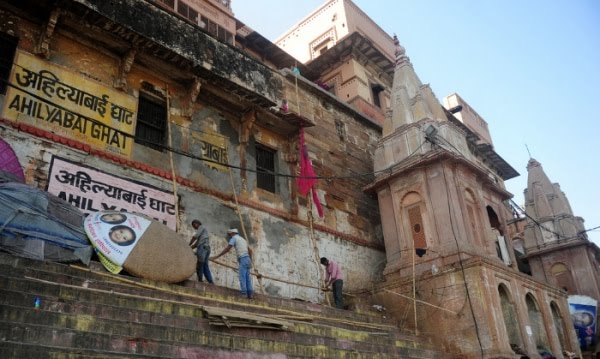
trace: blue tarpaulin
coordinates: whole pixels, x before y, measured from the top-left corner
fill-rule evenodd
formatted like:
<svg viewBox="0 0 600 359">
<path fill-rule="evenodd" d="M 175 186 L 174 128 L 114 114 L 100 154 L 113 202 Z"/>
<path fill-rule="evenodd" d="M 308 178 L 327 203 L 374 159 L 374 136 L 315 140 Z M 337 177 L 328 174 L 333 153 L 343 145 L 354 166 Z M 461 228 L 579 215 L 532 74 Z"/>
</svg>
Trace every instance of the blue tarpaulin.
<svg viewBox="0 0 600 359">
<path fill-rule="evenodd" d="M 63 262 L 80 261 L 88 265 L 92 254 L 92 247 L 88 240 L 83 227 L 84 214 L 76 208 L 57 197 L 49 193 L 25 184 L 13 182 L 0 183 L 0 249 L 22 257 Z"/>
</svg>

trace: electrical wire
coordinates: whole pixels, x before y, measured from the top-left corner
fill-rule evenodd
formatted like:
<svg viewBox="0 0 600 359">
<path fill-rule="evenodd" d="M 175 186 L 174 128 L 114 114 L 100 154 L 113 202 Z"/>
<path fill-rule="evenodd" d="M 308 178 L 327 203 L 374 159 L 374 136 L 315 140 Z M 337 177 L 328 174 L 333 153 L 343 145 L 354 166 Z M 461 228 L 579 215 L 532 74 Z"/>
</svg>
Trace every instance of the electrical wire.
<svg viewBox="0 0 600 359">
<path fill-rule="evenodd" d="M 552 230 L 547 228 L 536 220 L 536 219 L 532 217 L 523 209 L 519 205 L 515 203 L 513 199 L 509 199 L 509 200 L 515 210 L 516 209 L 534 222 L 534 224 L 542 230 L 546 231 L 557 236 L 557 240 L 567 240 L 580 237 L 581 234 L 598 229 L 600 228 L 600 226 L 595 227 L 590 229 L 586 229 L 578 232 L 577 235 L 565 238 L 564 236 Z M 467 159 L 462 152 L 451 143 L 442 136 L 439 136 L 435 138 L 441 138 L 445 143 L 451 147 L 464 159 Z M 488 173 L 494 175 L 490 171 L 486 169 Z M 444 149 L 441 145 L 440 147 Z M 444 150 L 448 151 L 447 149 Z"/>
<path fill-rule="evenodd" d="M 547 228 L 540 223 L 534 218 L 532 217 L 523 209 L 510 198 L 510 201 L 514 208 L 518 210 L 528 218 L 533 221 L 535 225 L 541 229 L 553 234 L 556 235 L 559 241 L 564 241 L 576 238 L 581 238 L 581 235 L 587 232 L 594 231 L 600 228 L 600 226 L 593 227 L 588 229 L 580 230 L 576 235 L 568 237 L 564 237 L 563 235 L 558 234 L 558 233 Z"/>
<path fill-rule="evenodd" d="M 454 240 L 456 245 L 458 258 L 463 278 L 463 281 L 469 305 L 469 307 L 473 320 L 475 328 L 476 335 L 480 350 L 481 358 L 484 358 L 484 352 L 479 332 L 479 326 L 474 312 L 473 305 L 468 286 L 466 278 L 466 275 L 462 258 L 461 251 L 457 236 L 455 231 L 454 224 L 450 202 L 451 199 L 450 194 L 448 187 L 449 186 L 445 170 L 443 165 L 441 157 L 439 163 L 441 166 L 441 170 L 443 174 L 444 178 L 444 182 L 447 196 L 447 204 L 450 223 Z M 437 143 L 430 139 L 430 141 L 434 147 Z"/>
<path fill-rule="evenodd" d="M 194 155 L 188 152 L 176 149 L 170 146 L 140 138 L 135 136 L 97 120 L 73 111 L 22 88 L 7 81 L 2 81 L 8 85 L 30 96 L 53 106 L 64 111 L 75 114 L 80 117 L 95 124 L 109 128 L 123 136 L 134 140 L 134 141 L 149 145 L 196 160 L 217 164 L 228 168 L 255 173 L 261 173 L 279 177 L 299 179 L 301 178 L 308 179 L 326 180 L 364 178 L 362 177 L 374 176 L 380 173 L 391 172 L 394 164 L 382 170 L 360 173 L 351 175 L 335 176 L 302 176 L 282 173 L 261 169 L 248 168 L 225 163 Z M 420 150 L 424 143 L 423 141 L 420 146 L 405 158 L 410 158 Z M 187 129 L 191 132 L 202 132 L 195 130 Z"/>
</svg>

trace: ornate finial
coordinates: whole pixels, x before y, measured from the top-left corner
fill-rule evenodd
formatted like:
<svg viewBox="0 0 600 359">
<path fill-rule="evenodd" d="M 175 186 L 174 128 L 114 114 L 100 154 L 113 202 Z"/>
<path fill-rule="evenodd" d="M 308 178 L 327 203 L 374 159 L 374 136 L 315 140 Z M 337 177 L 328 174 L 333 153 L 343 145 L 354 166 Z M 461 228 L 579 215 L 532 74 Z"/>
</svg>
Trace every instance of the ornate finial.
<svg viewBox="0 0 600 359">
<path fill-rule="evenodd" d="M 531 170 L 529 169 L 536 167 L 541 166 L 541 163 L 534 159 L 535 158 L 530 158 L 527 164 L 527 170 Z"/>
<path fill-rule="evenodd" d="M 393 37 L 395 48 L 396 65 L 407 60 L 408 63 L 409 59 L 405 53 L 406 53 L 405 49 L 400 43 L 396 34 L 395 33 Z"/>
</svg>

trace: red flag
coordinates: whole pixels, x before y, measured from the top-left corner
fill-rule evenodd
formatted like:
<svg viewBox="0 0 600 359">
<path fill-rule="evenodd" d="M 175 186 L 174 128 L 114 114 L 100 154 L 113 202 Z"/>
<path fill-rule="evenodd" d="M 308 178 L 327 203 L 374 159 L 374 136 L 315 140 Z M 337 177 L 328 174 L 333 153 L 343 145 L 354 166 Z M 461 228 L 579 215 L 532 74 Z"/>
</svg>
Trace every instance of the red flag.
<svg viewBox="0 0 600 359">
<path fill-rule="evenodd" d="M 317 178 L 306 178 L 309 177 L 316 177 L 310 160 L 308 154 L 307 148 L 304 141 L 304 133 L 303 128 L 300 128 L 299 136 L 300 158 L 300 176 L 297 180 L 298 190 L 301 195 L 306 196 L 311 189 L 313 201 L 318 210 L 319 217 L 323 217 L 323 210 L 315 189 L 315 186 L 317 182 Z"/>
</svg>

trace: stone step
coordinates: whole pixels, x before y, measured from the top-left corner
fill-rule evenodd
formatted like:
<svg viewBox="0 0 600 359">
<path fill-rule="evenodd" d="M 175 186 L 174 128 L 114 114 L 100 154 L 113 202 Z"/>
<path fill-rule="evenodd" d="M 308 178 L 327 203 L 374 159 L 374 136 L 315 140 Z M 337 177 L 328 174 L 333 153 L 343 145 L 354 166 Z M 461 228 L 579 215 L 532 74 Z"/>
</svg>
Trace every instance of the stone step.
<svg viewBox="0 0 600 359">
<path fill-rule="evenodd" d="M 0 329 L 1 347 L 7 346 L 11 343 L 17 343 L 38 346 L 52 347 L 67 352 L 84 350 L 105 351 L 127 355 L 142 355 L 166 358 L 180 358 L 184 352 L 186 357 L 191 353 L 213 354 L 221 352 L 245 353 L 248 357 L 259 358 L 279 352 L 283 358 L 433 358 L 433 353 L 426 351 L 403 347 L 383 346 L 372 345 L 370 349 L 355 347 L 346 341 L 321 339 L 317 338 L 313 341 L 303 343 L 297 342 L 295 338 L 288 338 L 284 341 L 273 341 L 271 331 L 262 337 L 247 338 L 228 333 L 198 330 L 185 333 L 173 329 L 170 340 L 161 340 L 141 335 L 134 330 L 128 334 L 121 334 L 119 328 L 115 328 L 115 333 L 103 333 L 78 329 L 59 327 L 55 324 L 47 325 L 29 323 L 0 321 Z"/>
<path fill-rule="evenodd" d="M 350 322 L 378 323 L 393 326 L 396 324 L 377 312 L 365 313 L 357 313 L 353 311 L 345 311 L 312 303 L 301 302 L 266 296 L 257 295 L 257 300 L 250 302 L 244 298 L 240 298 L 236 290 L 195 282 L 185 287 L 150 281 L 145 281 L 138 278 L 108 275 L 104 273 L 94 273 L 55 263 L 33 261 L 34 267 L 30 262 L 28 267 L 18 266 L 5 266 L 0 263 L 0 273 L 10 274 L 15 277 L 22 276 L 27 276 L 58 283 L 115 291 L 143 296 L 151 295 L 155 298 L 160 298 L 169 300 L 193 297 L 195 302 L 214 306 L 226 306 L 243 310 L 249 307 L 255 312 L 267 312 L 275 310 L 281 312 L 290 311 L 294 314 L 300 313 L 303 315 L 314 316 L 319 318 L 328 317 L 336 318 L 341 320 L 345 318 Z M 135 285 L 124 283 L 123 279 L 137 284 Z M 143 288 L 138 285 L 153 287 L 151 288 Z"/>
<path fill-rule="evenodd" d="M 137 278 L 110 275 L 106 272 L 97 272 L 57 263 L 30 260 L 0 253 L 0 357 L 152 357 L 182 357 L 182 352 L 199 354 L 185 357 L 230 358 L 389 358 L 443 358 L 437 351 L 428 349 L 428 344 L 418 337 L 399 331 L 394 324 L 378 313 L 344 311 L 315 304 L 259 295 L 252 301 L 238 296 L 236 290 L 195 282 L 186 282 L 184 286 L 148 281 Z M 281 316 L 280 320 L 292 322 L 294 327 L 289 331 L 251 328 L 229 328 L 212 325 L 204 315 L 203 307 L 236 310 L 253 315 Z M 41 298 L 41 308 L 33 309 L 34 298 Z M 47 350 L 48 355 L 36 355 Z"/>
<path fill-rule="evenodd" d="M 122 292 L 117 288 L 110 286 L 106 289 L 93 288 L 91 283 L 86 286 L 78 286 L 57 283 L 30 277 L 7 277 L 8 271 L 0 272 L 0 287 L 5 292 L 0 301 L 9 304 L 24 303 L 24 307 L 32 307 L 36 297 L 40 297 L 43 308 L 77 308 L 80 312 L 85 310 L 87 315 L 100 315 L 104 312 L 117 312 L 126 309 L 134 319 L 148 316 L 173 315 L 196 318 L 202 315 L 201 306 L 214 307 L 213 305 L 202 304 L 196 297 L 174 296 L 168 299 L 154 297 L 152 291 L 134 294 Z M 313 326 L 318 324 L 329 325 L 335 325 L 338 329 L 357 330 L 364 332 L 396 332 L 396 327 L 385 324 L 368 323 L 323 316 L 308 316 L 302 313 L 297 313 L 289 311 L 275 311 L 261 305 L 259 300 L 251 302 L 243 298 L 243 302 L 233 305 L 228 301 L 203 301 L 212 304 L 223 304 L 221 307 L 262 315 L 275 316 L 283 320 L 293 320 L 310 322 Z M 411 336 L 404 336 L 404 340 L 411 340 Z M 8 299 L 17 297 L 8 303 Z M 12 297 L 8 292 L 14 292 Z M 25 298 L 19 297 L 28 294 Z"/>
<path fill-rule="evenodd" d="M 9 359 L 9 358 L 20 359 L 24 358 L 31 359 L 63 359 L 67 358 L 72 359 L 95 359 L 112 358 L 145 359 L 156 358 L 156 355 L 128 354 L 100 350 L 82 349 L 76 349 L 39 345 L 32 345 L 28 343 L 23 343 L 8 341 L 0 341 L 0 358 Z"/>
<path fill-rule="evenodd" d="M 133 305 L 127 302 L 129 298 L 121 298 L 119 294 L 104 295 L 93 292 L 91 297 L 84 293 L 77 295 L 67 295 L 78 299 L 66 299 L 43 295 L 38 293 L 0 289 L 0 300 L 1 304 L 0 320 L 6 321 L 30 323 L 40 323 L 48 325 L 55 323 L 78 323 L 82 319 L 89 329 L 93 320 L 114 331 L 120 325 L 126 325 L 125 331 L 129 332 L 131 323 L 142 326 L 144 330 L 156 326 L 166 327 L 179 330 L 215 330 L 203 316 L 203 312 L 200 306 L 194 304 L 178 303 L 169 303 L 172 305 L 160 307 L 161 300 L 133 298 L 140 303 Z M 299 321 L 285 320 L 293 324 L 292 333 L 286 332 L 285 337 L 294 336 L 294 340 L 303 341 L 311 341 L 303 336 L 311 336 L 320 338 L 339 339 L 352 342 L 386 346 L 401 343 L 406 346 L 410 345 L 414 342 L 398 337 L 393 330 L 376 332 L 368 331 L 363 331 L 358 328 L 351 330 L 329 325 Z M 155 301 L 160 311 L 149 311 L 139 308 L 139 304 L 146 304 L 150 301 Z M 33 306 L 35 298 L 41 298 L 41 307 L 36 310 Z M 38 322 L 40 313 L 44 313 L 44 321 Z M 252 335 L 255 333 L 247 331 L 239 335 Z M 105 331 L 102 327 L 96 330 L 100 332 Z M 109 302 L 109 304 L 99 304 L 99 302 Z M 145 307 L 155 307 L 152 303 Z M 277 337 L 280 332 L 276 332 L 273 337 Z M 18 287 L 13 283 L 11 289 Z M 27 284 L 24 279 L 24 289 Z M 33 318 L 25 317 L 30 314 Z M 13 282 L 19 282 L 17 278 Z"/>
<path fill-rule="evenodd" d="M 166 289 L 173 289 L 185 292 L 185 288 L 189 288 L 195 292 L 200 291 L 208 296 L 213 295 L 219 296 L 228 295 L 232 295 L 237 296 L 238 290 L 206 284 L 200 283 L 196 281 L 187 281 L 179 285 L 175 285 L 145 280 L 138 278 L 119 275 L 114 276 L 106 272 L 98 262 L 91 262 L 90 268 L 94 271 L 89 271 L 85 268 L 86 273 L 81 273 L 82 269 L 76 269 L 77 267 L 63 264 L 44 261 L 39 261 L 23 258 L 15 257 L 4 253 L 0 253 L 0 265 L 5 265 L 13 267 L 27 268 L 43 272 L 56 273 L 66 276 L 74 276 L 78 278 L 101 279 L 102 282 L 119 284 L 124 277 L 132 281 L 144 284 L 151 284 Z M 373 311 L 368 312 L 342 311 L 334 308 L 312 303 L 292 300 L 258 294 L 265 303 L 272 303 L 278 307 L 291 307 L 295 309 L 303 308 L 309 311 L 321 313 L 324 312 L 333 313 L 337 316 L 363 316 L 372 320 L 376 320 L 380 313 Z"/>
</svg>

